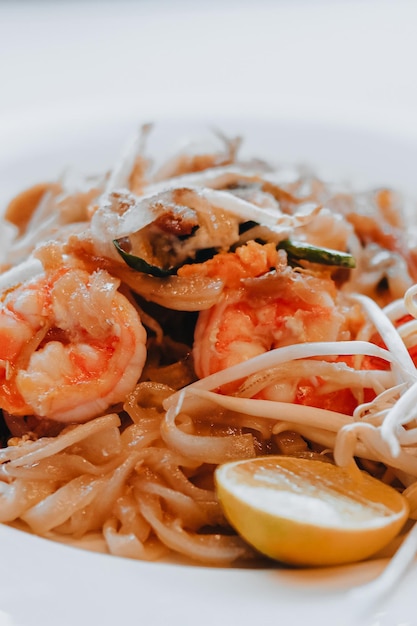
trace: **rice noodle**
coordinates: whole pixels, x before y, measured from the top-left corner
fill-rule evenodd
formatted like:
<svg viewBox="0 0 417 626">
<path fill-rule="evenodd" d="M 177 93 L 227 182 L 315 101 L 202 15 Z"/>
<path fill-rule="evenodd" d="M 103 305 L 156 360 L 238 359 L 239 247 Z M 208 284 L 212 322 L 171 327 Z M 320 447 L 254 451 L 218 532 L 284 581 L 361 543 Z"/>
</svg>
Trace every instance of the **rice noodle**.
<svg viewBox="0 0 417 626">
<path fill-rule="evenodd" d="M 54 492 L 55 487 L 52 481 L 42 482 L 30 479 L 28 480 L 17 479 L 11 484 L 0 482 L 0 522 L 10 522 L 20 517 L 29 507 L 41 502 Z"/>
<path fill-rule="evenodd" d="M 172 410 L 168 410 L 166 414 L 165 420 L 161 425 L 161 434 L 167 445 L 181 454 L 195 461 L 217 464 L 242 458 L 250 458 L 255 456 L 255 452 L 251 435 L 236 435 L 230 438 L 226 437 L 211 436 L 207 442 L 207 437 L 189 434 L 184 432 L 175 425 L 176 411 Z"/>
<path fill-rule="evenodd" d="M 200 561 L 214 565 L 224 565 L 239 559 L 252 557 L 253 553 L 243 541 L 236 537 L 229 537 L 217 534 L 204 536 L 185 531 L 177 520 L 168 523 L 163 521 L 161 510 L 154 501 L 142 500 L 139 506 L 142 514 L 151 525 L 158 537 L 170 548 Z"/>
<path fill-rule="evenodd" d="M 142 543 L 138 538 L 136 533 L 132 532 L 127 533 L 117 529 L 117 520 L 110 518 L 103 524 L 103 534 L 110 553 L 116 556 L 147 561 L 154 561 L 161 558 L 167 551 L 162 544 L 154 542 Z"/>
<path fill-rule="evenodd" d="M 17 467 L 36 463 L 42 459 L 60 452 L 66 448 L 79 442 L 89 436 L 91 436 L 107 428 L 120 425 L 120 417 L 113 413 L 82 425 L 76 428 L 70 427 L 66 431 L 54 438 L 49 438 L 46 440 L 39 440 L 36 442 L 28 442 L 20 445 L 7 448 L 0 451 L 1 458 L 2 462 L 10 461 L 10 467 Z"/>
</svg>

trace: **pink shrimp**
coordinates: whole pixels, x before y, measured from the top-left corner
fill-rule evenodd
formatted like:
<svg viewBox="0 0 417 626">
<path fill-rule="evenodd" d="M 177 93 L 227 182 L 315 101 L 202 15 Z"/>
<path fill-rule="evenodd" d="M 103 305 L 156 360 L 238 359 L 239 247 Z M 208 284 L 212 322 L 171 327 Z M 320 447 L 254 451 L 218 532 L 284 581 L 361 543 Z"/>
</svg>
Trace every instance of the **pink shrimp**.
<svg viewBox="0 0 417 626">
<path fill-rule="evenodd" d="M 321 276 L 300 270 L 294 270 L 281 261 L 276 264 L 275 271 L 260 273 L 252 278 L 245 277 L 239 280 L 239 274 L 235 271 L 233 288 L 225 289 L 218 303 L 206 311 L 200 312 L 195 330 L 193 351 L 196 373 L 201 378 L 277 347 L 311 341 L 333 341 L 350 338 L 345 316 L 336 304 L 337 291 L 334 283 L 325 273 Z M 259 254 L 265 246 L 254 245 L 244 253 L 253 257 L 253 264 L 246 260 L 246 267 L 259 267 Z M 227 273 L 226 266 L 231 264 L 236 265 L 236 259 L 231 255 L 223 255 L 223 274 Z"/>
<path fill-rule="evenodd" d="M 134 307 L 117 289 L 119 282 L 102 269 L 91 273 L 71 265 L 45 271 L 38 265 L 34 276 L 24 279 L 14 270 L 20 282 L 7 286 L 0 297 L 0 408 L 14 416 L 34 416 L 63 423 L 84 422 L 106 411 L 108 407 L 122 401 L 133 388 L 141 374 L 146 357 L 146 332 Z M 2 275 L 2 285 L 7 284 L 7 275 Z"/>
</svg>

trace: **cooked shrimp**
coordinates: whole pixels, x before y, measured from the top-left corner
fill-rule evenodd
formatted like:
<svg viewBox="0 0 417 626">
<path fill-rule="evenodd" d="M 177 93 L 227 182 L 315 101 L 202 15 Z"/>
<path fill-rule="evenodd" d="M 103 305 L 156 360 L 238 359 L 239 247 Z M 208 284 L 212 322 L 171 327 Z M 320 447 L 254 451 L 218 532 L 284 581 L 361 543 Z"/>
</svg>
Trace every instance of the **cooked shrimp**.
<svg viewBox="0 0 417 626">
<path fill-rule="evenodd" d="M 45 270 L 35 263 L 36 270 L 29 277 L 30 266 L 23 272 L 15 271 L 15 284 L 8 285 L 8 275 L 1 276 L 3 289 L 0 299 L 0 408 L 13 416 L 33 416 L 65 423 L 86 421 L 104 412 L 109 406 L 124 400 L 139 379 L 146 357 L 146 332 L 133 305 L 117 290 L 119 282 L 102 269 L 91 273 L 70 264 Z"/>
<path fill-rule="evenodd" d="M 228 282 L 234 286 L 224 291 L 218 303 L 206 311 L 200 312 L 195 331 L 194 358 L 197 375 L 201 378 L 275 348 L 296 343 L 315 341 L 334 341 L 348 339 L 350 335 L 345 316 L 336 304 L 336 289 L 333 282 L 327 275 L 320 276 L 292 269 L 278 255 L 275 271 L 268 272 L 269 267 L 260 271 L 259 257 L 266 247 L 253 245 L 244 249 L 246 257 L 243 261 L 246 272 L 237 269 L 237 261 L 233 254 L 223 256 L 223 275 L 229 265 L 233 267 L 234 282 Z M 258 268 L 257 278 L 247 278 L 251 267 Z"/>
</svg>

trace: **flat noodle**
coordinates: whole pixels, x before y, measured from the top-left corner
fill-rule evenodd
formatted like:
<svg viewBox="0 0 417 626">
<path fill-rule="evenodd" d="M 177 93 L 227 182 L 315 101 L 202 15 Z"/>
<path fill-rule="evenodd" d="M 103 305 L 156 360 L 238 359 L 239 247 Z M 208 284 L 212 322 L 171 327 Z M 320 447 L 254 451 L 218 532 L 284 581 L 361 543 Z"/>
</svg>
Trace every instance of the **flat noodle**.
<svg viewBox="0 0 417 626">
<path fill-rule="evenodd" d="M 176 554 L 196 562 L 219 566 L 251 561 L 255 554 L 230 527 L 217 500 L 213 475 L 217 464 L 267 454 L 291 454 L 348 465 L 354 461 L 403 492 L 409 500 L 412 520 L 417 518 L 417 304 L 417 242 L 411 240 L 413 214 L 405 215 L 390 189 L 360 195 L 323 182 L 306 170 L 279 170 L 258 161 L 240 159 L 238 139 L 223 140 L 219 153 L 178 155 L 153 173 L 145 150 L 150 127 L 144 127 L 108 176 L 72 183 L 70 178 L 25 192 L 8 208 L 0 232 L 8 234 L 0 275 L 0 406 L 4 420 L 4 446 L 0 451 L 0 522 L 24 525 L 34 533 L 63 541 L 102 537 L 108 553 L 132 559 L 155 560 Z"/>
<path fill-rule="evenodd" d="M 17 467 L 24 465 L 36 463 L 42 459 L 59 452 L 81 441 L 88 436 L 93 435 L 110 426 L 120 425 L 120 420 L 117 415 L 113 414 L 97 419 L 77 428 L 72 428 L 55 438 L 51 438 L 38 442 L 24 442 L 22 445 L 10 447 L 6 449 L 2 461 L 10 461 L 11 466 Z"/>
<path fill-rule="evenodd" d="M 51 480 L 63 482 L 69 480 L 81 474 L 97 476 L 112 470 L 115 466 L 115 461 L 110 461 L 104 465 L 95 465 L 81 455 L 68 454 L 64 452 L 41 460 L 33 465 L 13 466 L 9 463 L 6 468 L 6 472 L 9 477 L 44 481 Z"/>
<path fill-rule="evenodd" d="M 222 521 L 219 506 L 215 501 L 205 503 L 196 501 L 190 496 L 156 482 L 146 481 L 143 483 L 136 482 L 134 487 L 143 493 L 158 495 L 167 505 L 169 509 L 182 520 L 184 525 L 188 528 L 195 531 L 204 526 L 209 525 L 214 525 Z"/>
<path fill-rule="evenodd" d="M 192 558 L 214 565 L 225 565 L 238 559 L 253 558 L 254 553 L 243 541 L 236 537 L 228 537 L 217 534 L 211 535 L 204 535 L 187 532 L 183 529 L 179 520 L 171 522 L 164 521 L 160 507 L 156 500 L 142 500 L 139 505 L 142 514 L 152 527 L 156 534 L 164 544 L 174 550 Z"/>
<path fill-rule="evenodd" d="M 4 483 L 0 483 L 0 522 L 10 522 L 21 517 L 28 508 L 42 502 L 55 491 L 55 484 L 49 480 L 41 482 L 34 480 L 30 480 L 17 479 L 10 484 Z"/>
<path fill-rule="evenodd" d="M 20 515 L 21 519 L 29 525 L 33 531 L 39 534 L 44 535 L 50 530 L 58 526 L 68 519 L 72 513 L 85 507 L 95 499 L 102 491 L 104 484 L 103 479 L 96 479 L 92 477 L 80 476 L 67 483 L 58 490 L 43 500 Z"/>
<path fill-rule="evenodd" d="M 175 415 L 174 411 L 167 411 L 166 419 L 161 426 L 161 433 L 163 438 L 167 445 L 184 456 L 196 461 L 217 464 L 244 458 L 251 458 L 255 456 L 255 451 L 251 434 L 241 435 L 237 435 L 229 440 L 224 437 L 211 436 L 208 442 L 206 437 L 186 433 L 176 426 Z"/>
<path fill-rule="evenodd" d="M 154 561 L 159 559 L 165 555 L 167 551 L 163 544 L 155 541 L 149 542 L 145 545 L 140 541 L 135 533 L 131 532 L 127 533 L 117 529 L 117 521 L 114 519 L 108 519 L 103 526 L 103 534 L 110 553 L 116 556 L 147 561 Z"/>
<path fill-rule="evenodd" d="M 136 501 L 133 495 L 133 488 L 131 491 L 117 500 L 117 504 L 114 508 L 114 519 L 118 521 L 121 531 L 125 533 L 134 534 L 139 540 L 143 544 L 149 539 L 151 531 L 151 527 L 146 521 L 140 513 L 137 506 Z"/>
</svg>

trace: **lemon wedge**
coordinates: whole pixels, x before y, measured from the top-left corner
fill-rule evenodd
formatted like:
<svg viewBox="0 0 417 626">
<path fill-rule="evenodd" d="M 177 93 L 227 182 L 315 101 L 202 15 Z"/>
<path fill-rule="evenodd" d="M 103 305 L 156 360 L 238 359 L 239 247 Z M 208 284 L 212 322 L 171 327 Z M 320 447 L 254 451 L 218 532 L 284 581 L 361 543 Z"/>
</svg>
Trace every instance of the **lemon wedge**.
<svg viewBox="0 0 417 626">
<path fill-rule="evenodd" d="M 281 456 L 270 456 L 227 463 L 218 467 L 215 473 L 217 493 L 227 519 L 239 534 L 258 551 L 274 559 L 290 564 L 306 566 L 335 565 L 363 560 L 383 548 L 398 534 L 407 518 L 409 509 L 407 500 L 393 488 L 359 470 L 351 471 L 323 461 Z"/>
</svg>

